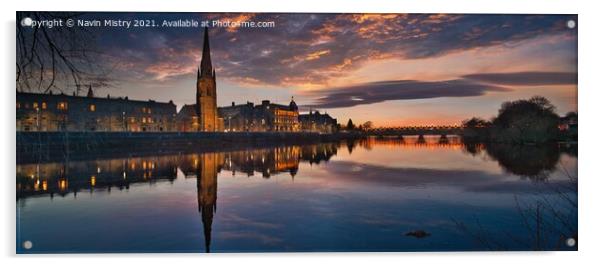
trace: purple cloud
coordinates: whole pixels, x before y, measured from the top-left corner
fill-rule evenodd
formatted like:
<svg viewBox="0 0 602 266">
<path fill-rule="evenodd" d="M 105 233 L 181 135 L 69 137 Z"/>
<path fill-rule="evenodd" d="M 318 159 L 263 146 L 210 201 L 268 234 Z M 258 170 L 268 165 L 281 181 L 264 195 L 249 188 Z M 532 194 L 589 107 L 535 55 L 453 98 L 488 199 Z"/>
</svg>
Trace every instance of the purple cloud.
<svg viewBox="0 0 602 266">
<path fill-rule="evenodd" d="M 320 108 L 335 108 L 348 107 L 365 104 L 370 104 L 392 100 L 401 100 L 424 99 L 444 97 L 462 97 L 479 96 L 491 91 L 508 91 L 508 89 L 503 87 L 479 83 L 463 79 L 455 79 L 457 80 L 439 81 L 432 82 L 409 80 L 396 80 L 375 82 L 343 87 L 322 90 L 313 93 L 317 98 L 316 103 L 305 107 Z"/>
<path fill-rule="evenodd" d="M 483 73 L 464 75 L 463 78 L 478 81 L 503 85 L 533 86 L 544 85 L 564 85 L 577 84 L 577 73 L 569 72 L 516 72 L 512 73 Z"/>
</svg>

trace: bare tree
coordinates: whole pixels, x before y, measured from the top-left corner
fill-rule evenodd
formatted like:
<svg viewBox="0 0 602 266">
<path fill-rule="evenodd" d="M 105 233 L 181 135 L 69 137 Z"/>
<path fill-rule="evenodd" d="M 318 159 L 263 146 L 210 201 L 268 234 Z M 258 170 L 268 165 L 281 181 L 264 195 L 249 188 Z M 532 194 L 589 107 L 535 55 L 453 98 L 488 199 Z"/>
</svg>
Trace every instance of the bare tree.
<svg viewBox="0 0 602 266">
<path fill-rule="evenodd" d="M 475 218 L 476 226 L 469 226 L 462 222 L 452 219 L 460 231 L 470 236 L 481 246 L 490 250 L 504 250 L 519 249 L 539 251 L 540 250 L 567 250 L 577 249 L 578 230 L 577 225 L 577 177 L 567 171 L 562 164 L 560 164 L 567 178 L 567 184 L 558 184 L 544 183 L 553 194 L 547 195 L 544 193 L 534 193 L 535 201 L 531 202 L 522 201 L 515 195 L 516 208 L 526 233 L 519 235 L 513 234 L 509 232 L 505 232 L 500 237 L 505 237 L 509 240 L 507 244 L 503 244 L 495 235 L 501 233 L 483 229 L 477 218 Z M 569 240 L 573 241 L 574 246 L 570 246 Z"/>
<path fill-rule="evenodd" d="M 63 12 L 17 12 L 16 79 L 17 90 L 22 91 L 47 93 L 52 89 L 62 92 L 74 89 L 77 94 L 81 85 L 93 85 L 97 87 L 106 86 L 109 82 L 100 63 L 100 52 L 95 49 L 95 34 L 85 28 L 79 27 L 31 27 L 21 25 L 21 21 L 28 17 L 36 21 L 77 19 L 83 13 Z"/>
</svg>

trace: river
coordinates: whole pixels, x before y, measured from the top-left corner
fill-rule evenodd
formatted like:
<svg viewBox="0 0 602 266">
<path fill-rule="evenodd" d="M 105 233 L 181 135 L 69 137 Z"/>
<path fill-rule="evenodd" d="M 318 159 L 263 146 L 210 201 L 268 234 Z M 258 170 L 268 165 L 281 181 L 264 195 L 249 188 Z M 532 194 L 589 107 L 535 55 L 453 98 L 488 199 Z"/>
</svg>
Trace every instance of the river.
<svg viewBox="0 0 602 266">
<path fill-rule="evenodd" d="M 407 138 L 378 138 L 309 145 L 243 149 L 230 152 L 134 155 L 124 158 L 99 157 L 92 160 L 73 160 L 29 162 L 17 165 L 17 253 L 144 252 L 216 252 L 445 251 L 510 250 L 577 250 L 567 242 L 577 237 L 577 145 L 518 146 L 486 144 L 464 144 L 458 137 Z M 23 247 L 25 241 L 32 244 L 30 250 Z"/>
</svg>

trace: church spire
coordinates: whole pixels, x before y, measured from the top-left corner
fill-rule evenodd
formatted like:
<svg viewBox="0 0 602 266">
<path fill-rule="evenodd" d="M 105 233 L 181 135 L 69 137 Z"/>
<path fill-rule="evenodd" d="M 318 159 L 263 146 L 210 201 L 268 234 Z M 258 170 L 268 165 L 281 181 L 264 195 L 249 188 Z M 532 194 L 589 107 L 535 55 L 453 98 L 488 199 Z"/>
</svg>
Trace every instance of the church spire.
<svg viewBox="0 0 602 266">
<path fill-rule="evenodd" d="M 87 93 L 87 97 L 92 98 L 94 97 L 94 94 L 92 89 L 92 85 L 90 83 L 89 88 Z"/>
<path fill-rule="evenodd" d="M 201 77 L 213 77 L 212 73 L 213 71 L 210 54 L 210 49 L 208 31 L 208 27 L 205 27 L 203 45 L 203 47 L 201 63 L 200 67 Z"/>
</svg>

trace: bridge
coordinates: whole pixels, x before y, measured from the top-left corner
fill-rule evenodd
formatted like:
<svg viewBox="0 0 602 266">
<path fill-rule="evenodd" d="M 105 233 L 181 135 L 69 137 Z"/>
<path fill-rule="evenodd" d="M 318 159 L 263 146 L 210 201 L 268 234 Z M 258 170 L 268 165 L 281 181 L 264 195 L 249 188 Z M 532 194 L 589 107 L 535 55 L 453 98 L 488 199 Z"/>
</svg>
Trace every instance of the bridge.
<svg viewBox="0 0 602 266">
<path fill-rule="evenodd" d="M 404 136 L 417 136 L 421 139 L 423 139 L 425 135 L 436 135 L 441 136 L 442 139 L 447 137 L 449 135 L 462 135 L 464 127 L 463 126 L 451 125 L 447 126 L 446 125 L 442 126 L 411 126 L 389 127 L 382 127 L 372 128 L 365 131 L 372 136 L 382 137 L 387 136 L 393 136 L 401 138 Z"/>
</svg>

